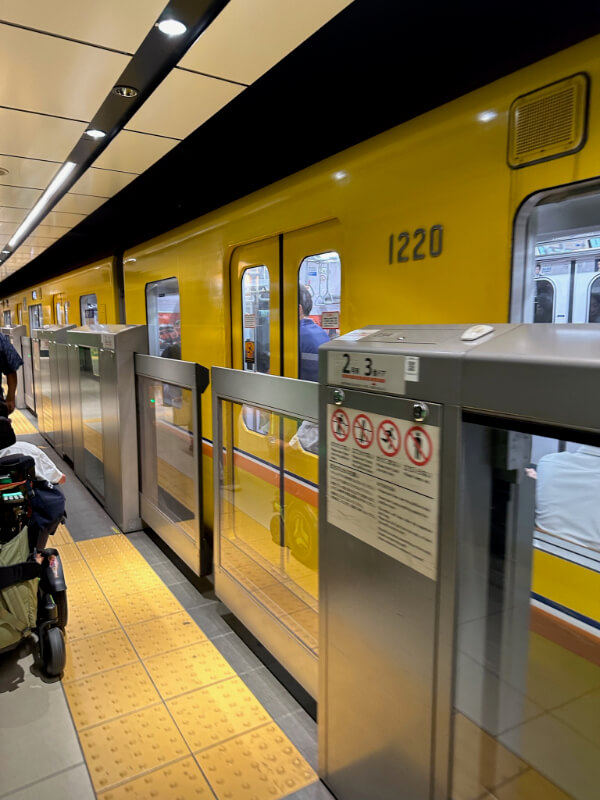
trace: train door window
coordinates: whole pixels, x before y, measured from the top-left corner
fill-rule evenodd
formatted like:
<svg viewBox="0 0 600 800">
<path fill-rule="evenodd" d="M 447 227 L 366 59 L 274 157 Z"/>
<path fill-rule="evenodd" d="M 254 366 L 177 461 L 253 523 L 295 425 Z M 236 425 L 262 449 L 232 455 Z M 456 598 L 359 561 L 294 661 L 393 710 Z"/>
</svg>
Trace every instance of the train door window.
<svg viewBox="0 0 600 800">
<path fill-rule="evenodd" d="M 181 359 L 180 299 L 179 287 L 177 278 L 174 277 L 146 284 L 146 308 L 150 354 L 167 358 Z"/>
<path fill-rule="evenodd" d="M 19 325 L 23 325 L 23 317 L 22 306 L 21 304 L 17 304 L 17 317 L 18 323 Z"/>
<path fill-rule="evenodd" d="M 3 313 L 4 322 L 4 326 L 6 327 L 10 327 L 11 325 L 11 311 L 6 309 Z"/>
<path fill-rule="evenodd" d="M 298 375 L 301 380 L 318 381 L 318 348 L 320 344 L 340 335 L 341 265 L 339 254 L 333 251 L 305 257 L 299 266 L 298 281 L 298 313 L 299 317 L 298 356 Z"/>
<path fill-rule="evenodd" d="M 81 325 L 95 325 L 98 321 L 98 311 L 97 294 L 88 294 L 80 297 L 80 303 Z"/>
<path fill-rule="evenodd" d="M 600 323 L 600 274 L 594 278 L 590 285 L 588 308 L 587 322 L 594 323 Z"/>
<path fill-rule="evenodd" d="M 69 324 L 69 310 L 70 302 L 65 300 L 64 305 L 64 324 L 67 325 Z"/>
<path fill-rule="evenodd" d="M 56 321 L 57 325 L 64 325 L 63 306 L 61 302 L 57 300 L 56 303 Z"/>
<path fill-rule="evenodd" d="M 243 370 L 264 373 L 270 373 L 270 278 L 268 268 L 264 265 L 246 268 L 242 276 L 242 310 Z M 248 429 L 265 435 L 269 432 L 270 414 L 250 406 L 243 406 L 244 423 Z"/>
<path fill-rule="evenodd" d="M 30 332 L 35 329 L 39 329 L 43 327 L 43 319 L 42 308 L 41 304 L 36 304 L 29 307 L 29 312 Z"/>
<path fill-rule="evenodd" d="M 534 316 L 534 322 L 544 322 L 548 323 L 554 321 L 555 291 L 553 282 L 545 278 L 536 278 L 535 285 Z"/>
</svg>

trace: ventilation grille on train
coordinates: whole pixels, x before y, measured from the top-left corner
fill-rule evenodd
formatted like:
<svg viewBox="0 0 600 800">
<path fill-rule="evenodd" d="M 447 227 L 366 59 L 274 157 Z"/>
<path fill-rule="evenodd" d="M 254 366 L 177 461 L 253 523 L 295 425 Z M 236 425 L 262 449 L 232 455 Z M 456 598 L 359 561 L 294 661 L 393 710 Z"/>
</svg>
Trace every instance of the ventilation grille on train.
<svg viewBox="0 0 600 800">
<path fill-rule="evenodd" d="M 585 141 L 587 109 L 588 80 L 586 75 L 578 74 L 518 98 L 512 103 L 510 117 L 508 162 L 511 167 L 519 167 L 573 153 L 580 149 Z"/>
</svg>

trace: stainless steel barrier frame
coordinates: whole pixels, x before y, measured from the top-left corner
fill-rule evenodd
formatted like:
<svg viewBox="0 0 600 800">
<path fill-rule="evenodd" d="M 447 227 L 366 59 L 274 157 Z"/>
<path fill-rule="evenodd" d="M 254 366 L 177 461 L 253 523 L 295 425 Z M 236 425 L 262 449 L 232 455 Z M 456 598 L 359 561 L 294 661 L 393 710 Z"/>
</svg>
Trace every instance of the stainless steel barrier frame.
<svg viewBox="0 0 600 800">
<path fill-rule="evenodd" d="M 197 575 L 209 574 L 212 570 L 212 544 L 205 531 L 203 522 L 202 473 L 202 457 L 201 396 L 208 384 L 208 369 L 196 363 L 147 355 L 135 354 L 136 385 L 138 378 L 149 378 L 192 391 L 193 432 L 193 451 L 196 467 L 194 478 L 195 494 L 195 506 L 193 510 L 198 523 L 198 542 L 194 542 L 181 527 L 172 521 L 148 498 L 143 495 L 143 477 L 144 463 L 140 463 L 140 516 Z M 142 458 L 141 447 L 143 432 L 139 430 L 140 458 Z"/>
<path fill-rule="evenodd" d="M 221 523 L 220 482 L 220 465 L 223 453 L 223 436 L 222 401 L 250 405 L 278 414 L 318 423 L 318 384 L 301 380 L 218 367 L 213 367 L 211 373 L 213 405 L 213 450 L 215 461 L 213 472 L 214 498 L 214 573 L 216 594 L 253 634 L 313 697 L 317 699 L 318 679 L 318 658 L 276 619 L 221 567 L 220 540 Z"/>
</svg>

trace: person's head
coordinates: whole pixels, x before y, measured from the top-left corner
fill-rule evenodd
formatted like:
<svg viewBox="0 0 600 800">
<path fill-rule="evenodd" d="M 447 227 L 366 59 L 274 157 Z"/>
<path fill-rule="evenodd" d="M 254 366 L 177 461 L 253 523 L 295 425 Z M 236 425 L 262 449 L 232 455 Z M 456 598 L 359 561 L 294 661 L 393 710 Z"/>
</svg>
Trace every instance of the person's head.
<svg viewBox="0 0 600 800">
<path fill-rule="evenodd" d="M 2 416 L 0 419 L 0 450 L 14 445 L 16 442 L 16 437 L 10 420 L 6 417 Z"/>
<path fill-rule="evenodd" d="M 309 290 L 303 285 L 299 285 L 299 315 L 301 319 L 309 315 L 312 309 L 313 302 Z"/>
</svg>

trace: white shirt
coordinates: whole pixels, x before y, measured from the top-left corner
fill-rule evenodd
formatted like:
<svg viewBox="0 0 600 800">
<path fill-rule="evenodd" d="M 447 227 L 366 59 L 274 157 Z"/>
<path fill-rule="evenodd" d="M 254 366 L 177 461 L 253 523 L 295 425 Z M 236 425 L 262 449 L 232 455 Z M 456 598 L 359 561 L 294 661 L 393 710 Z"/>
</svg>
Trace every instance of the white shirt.
<svg viewBox="0 0 600 800">
<path fill-rule="evenodd" d="M 62 479 L 63 474 L 40 448 L 30 443 L 24 441 L 20 441 L 15 444 L 0 450 L 0 457 L 11 455 L 22 455 L 31 456 L 35 462 L 35 475 L 38 480 L 45 480 L 53 484 L 57 484 Z"/>
<path fill-rule="evenodd" d="M 564 451 L 543 456 L 537 466 L 536 507 L 536 525 L 546 532 L 585 547 L 600 551 L 600 447 L 582 446 L 575 452 Z"/>
</svg>

